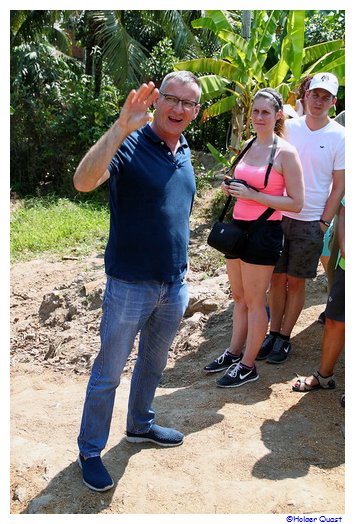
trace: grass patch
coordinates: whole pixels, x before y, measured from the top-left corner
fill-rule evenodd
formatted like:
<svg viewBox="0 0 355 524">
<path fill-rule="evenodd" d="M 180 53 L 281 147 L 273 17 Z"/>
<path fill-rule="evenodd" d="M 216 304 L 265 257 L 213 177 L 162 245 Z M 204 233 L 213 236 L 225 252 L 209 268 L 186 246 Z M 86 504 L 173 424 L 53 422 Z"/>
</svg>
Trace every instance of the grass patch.
<svg viewBox="0 0 355 524">
<path fill-rule="evenodd" d="M 95 251 L 103 250 L 107 240 L 109 224 L 109 212 L 108 205 L 91 201 L 90 202 L 72 201 L 65 198 L 46 197 L 25 199 L 20 207 L 12 213 L 10 227 L 11 249 L 11 262 L 27 260 L 46 254 L 85 256 Z"/>
</svg>

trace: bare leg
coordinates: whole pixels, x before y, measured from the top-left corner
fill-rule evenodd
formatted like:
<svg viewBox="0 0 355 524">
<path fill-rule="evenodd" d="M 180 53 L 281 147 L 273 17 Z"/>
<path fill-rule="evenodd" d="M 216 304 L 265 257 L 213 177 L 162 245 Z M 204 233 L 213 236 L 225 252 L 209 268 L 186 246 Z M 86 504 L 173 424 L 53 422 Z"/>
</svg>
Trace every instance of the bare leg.
<svg viewBox="0 0 355 524">
<path fill-rule="evenodd" d="M 283 317 L 285 312 L 287 295 L 287 273 L 273 273 L 271 281 L 271 285 L 269 293 L 269 300 L 271 319 L 270 330 L 273 331 L 280 332 L 282 324 Z"/>
<path fill-rule="evenodd" d="M 326 320 L 322 343 L 322 350 L 321 361 L 319 371 L 322 376 L 328 376 L 334 373 L 334 367 L 344 347 L 345 341 L 345 323 L 327 318 Z"/>
<path fill-rule="evenodd" d="M 288 286 L 287 291 L 287 296 L 284 317 L 281 329 L 282 334 L 290 336 L 293 329 L 302 311 L 305 301 L 305 279 L 293 277 L 289 275 L 287 277 Z"/>
<path fill-rule="evenodd" d="M 328 256 L 321 256 L 320 259 L 321 262 L 325 273 L 327 276 L 328 272 L 328 265 L 330 257 Z"/>
<path fill-rule="evenodd" d="M 243 289 L 241 273 L 241 261 L 238 259 L 227 260 L 226 263 L 229 280 L 232 292 L 232 297 L 234 301 L 233 318 L 233 328 L 229 351 L 234 354 L 238 355 L 241 352 L 246 340 L 247 332 L 247 310 L 243 295 Z"/>
<path fill-rule="evenodd" d="M 329 294 L 331 287 L 330 283 L 332 282 L 332 277 L 334 273 L 334 267 L 332 271 L 332 267 L 330 263 L 330 256 L 321 256 L 320 259 L 322 265 L 326 276 L 327 278 L 327 290 L 328 294 Z"/>
<path fill-rule="evenodd" d="M 344 347 L 345 341 L 345 323 L 326 318 L 325 326 L 323 334 L 322 345 L 322 350 L 320 366 L 318 371 L 323 377 L 327 377 L 333 375 L 335 365 Z M 313 375 L 306 378 L 306 383 L 311 386 L 317 385 L 318 382 Z"/>
<path fill-rule="evenodd" d="M 241 270 L 244 293 L 244 298 L 247 309 L 247 337 L 245 351 L 241 362 L 247 366 L 252 367 L 254 364 L 255 358 L 265 337 L 267 329 L 268 322 L 265 305 L 266 305 L 266 292 L 269 286 L 274 266 L 268 266 L 249 264 L 241 261 Z"/>
</svg>

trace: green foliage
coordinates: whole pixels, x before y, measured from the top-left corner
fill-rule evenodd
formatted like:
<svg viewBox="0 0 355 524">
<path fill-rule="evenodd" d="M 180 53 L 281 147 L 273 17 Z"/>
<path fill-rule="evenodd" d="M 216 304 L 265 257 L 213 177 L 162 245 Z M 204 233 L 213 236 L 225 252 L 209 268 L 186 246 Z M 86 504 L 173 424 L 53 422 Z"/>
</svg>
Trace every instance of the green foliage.
<svg viewBox="0 0 355 524">
<path fill-rule="evenodd" d="M 130 90 L 149 77 L 159 82 L 166 73 L 172 70 L 177 57 L 182 58 L 196 56 L 200 51 L 202 42 L 208 49 L 216 39 L 199 31 L 198 39 L 189 22 L 201 14 L 199 11 L 11 11 L 11 189 L 21 196 L 33 194 L 42 195 L 52 191 L 69 196 L 73 194 L 72 177 L 79 162 L 88 149 L 107 130 L 117 117 L 121 105 Z M 216 141 L 215 133 L 222 138 L 227 133 L 223 122 L 217 125 L 213 124 L 200 131 L 197 125 L 192 126 L 189 137 L 192 147 L 200 148 L 208 141 Z M 115 83 L 119 76 L 121 80 L 119 92 Z M 217 139 L 218 147 L 222 148 L 223 144 Z M 152 50 L 152 57 L 147 56 Z"/>
<path fill-rule="evenodd" d="M 14 48 L 20 45 L 36 41 L 52 45 L 59 49 L 64 53 L 70 54 L 70 40 L 68 34 L 58 22 L 71 15 L 69 10 L 65 12 L 52 10 L 47 11 L 43 10 L 10 10 L 10 37 L 11 47 Z"/>
<path fill-rule="evenodd" d="M 108 230 L 109 213 L 107 206 L 93 202 L 74 202 L 64 198 L 50 196 L 45 198 L 31 198 L 24 200 L 21 206 L 12 213 L 10 226 L 11 242 L 11 261 L 28 260 L 46 253 L 84 256 L 95 250 L 102 251 L 106 241 Z"/>
<path fill-rule="evenodd" d="M 178 60 L 174 52 L 171 39 L 164 37 L 158 44 L 154 46 L 149 56 L 146 60 L 144 68 L 145 74 L 144 81 L 157 81 L 163 79 L 163 77 L 174 69 L 174 65 Z"/>
<path fill-rule="evenodd" d="M 208 143 L 207 146 L 209 150 L 215 159 L 224 166 L 227 167 L 231 166 L 230 165 L 230 162 L 215 148 L 212 144 Z"/>
<path fill-rule="evenodd" d="M 219 116 L 221 118 L 208 120 L 204 125 L 201 125 L 200 119 L 198 118 L 191 123 L 184 133 L 191 148 L 197 150 L 208 152 L 208 143 L 212 142 L 220 151 L 227 151 L 227 139 L 230 122 L 229 114 Z M 200 111 L 201 115 L 203 113 L 204 109 L 209 104 L 203 104 Z"/>
<path fill-rule="evenodd" d="M 167 38 L 171 41 L 174 54 L 180 58 L 189 58 L 202 55 L 201 42 L 206 42 L 202 35 L 197 39 L 191 27 L 191 18 L 195 18 L 201 11 L 157 10 L 145 11 L 140 10 L 130 11 L 119 11 L 97 10 L 95 11 L 85 11 L 82 17 L 81 32 L 82 40 L 85 46 L 99 45 L 102 51 L 102 56 L 117 86 L 121 89 L 128 85 L 136 85 L 141 83 L 146 76 L 145 63 L 155 46 L 159 45 L 163 38 Z"/>
<path fill-rule="evenodd" d="M 304 46 L 305 18 L 305 11 L 298 10 L 282 11 L 253 11 L 249 38 L 243 38 L 230 20 L 229 11 L 205 10 L 204 17 L 193 21 L 193 27 L 212 31 L 222 43 L 219 57 L 209 57 L 180 62 L 174 66 L 177 70 L 187 69 L 197 74 L 206 74 L 200 77 L 203 89 L 203 100 L 214 100 L 213 104 L 204 109 L 201 122 L 231 111 L 232 133 L 231 147 L 238 147 L 241 137 L 248 138 L 250 134 L 250 114 L 252 97 L 258 89 L 269 86 L 280 90 L 286 101 L 290 92 L 306 74 L 327 70 L 337 75 L 340 84 L 344 84 L 345 57 L 343 40 L 328 41 L 308 47 Z"/>
<path fill-rule="evenodd" d="M 214 194 L 212 200 L 211 206 L 208 212 L 208 217 L 213 221 L 217 220 L 221 213 L 226 202 L 227 197 L 220 188 Z M 228 209 L 225 219 L 227 221 L 232 219 L 233 211 L 233 207 L 235 202 L 232 198 L 232 201 Z"/>
<path fill-rule="evenodd" d="M 203 95 L 201 112 L 203 124 L 196 119 L 185 133 L 192 148 L 206 151 L 209 142 L 223 152 L 227 151 L 226 137 L 250 129 L 248 111 L 253 92 L 260 87 L 271 84 L 279 88 L 285 99 L 303 75 L 326 69 L 334 72 L 344 84 L 344 11 L 252 11 L 251 39 L 243 37 L 243 13 L 239 11 L 10 11 L 11 70 L 11 186 L 19 195 L 44 194 L 51 191 L 67 195 L 74 194 L 72 176 L 80 160 L 89 148 L 113 123 L 129 90 L 143 80 L 152 79 L 158 82 L 173 68 L 177 58 L 184 61 L 175 67 L 191 69 L 201 76 Z M 84 63 L 70 56 L 83 56 L 85 46 L 87 63 L 91 57 L 92 67 L 84 75 Z M 344 108 L 344 86 L 339 91 L 340 109 Z M 121 77 L 120 92 L 114 82 Z M 303 30 L 306 48 L 302 44 Z M 231 145 L 238 147 L 238 140 Z"/>
<path fill-rule="evenodd" d="M 77 63 L 73 63 L 70 68 L 62 57 L 48 52 L 48 47 L 40 45 L 32 45 L 31 49 L 20 47 L 15 50 L 17 68 L 13 69 L 11 103 L 13 110 L 11 118 L 11 188 L 20 195 L 31 194 L 44 194 L 50 191 L 68 195 L 73 194 L 72 177 L 80 160 L 86 152 L 110 126 L 117 117 L 120 101 L 118 91 L 105 75 L 100 96 L 95 98 L 92 77 L 84 75 Z"/>
<path fill-rule="evenodd" d="M 61 109 L 52 125 L 51 129 L 56 141 L 63 145 L 66 155 L 65 163 L 62 167 L 61 171 L 65 188 L 71 187 L 71 179 L 79 162 L 86 152 L 107 130 L 117 118 L 120 105 L 122 101 L 117 90 L 108 77 L 104 76 L 101 91 L 98 97 L 93 96 L 93 78 L 83 75 L 75 80 L 75 86 L 70 81 L 63 85 L 63 99 L 61 105 Z"/>
<path fill-rule="evenodd" d="M 211 189 L 215 180 L 215 175 L 216 171 L 215 166 L 206 167 L 200 158 L 200 152 L 192 152 L 192 163 L 195 175 L 196 188 L 196 192 L 198 197 L 202 195 L 205 191 Z M 206 162 L 210 163 L 209 158 Z"/>
<path fill-rule="evenodd" d="M 345 10 L 335 10 L 331 11 L 306 11 L 305 28 L 305 45 L 310 46 L 315 44 L 332 40 L 344 40 L 345 36 Z"/>
</svg>

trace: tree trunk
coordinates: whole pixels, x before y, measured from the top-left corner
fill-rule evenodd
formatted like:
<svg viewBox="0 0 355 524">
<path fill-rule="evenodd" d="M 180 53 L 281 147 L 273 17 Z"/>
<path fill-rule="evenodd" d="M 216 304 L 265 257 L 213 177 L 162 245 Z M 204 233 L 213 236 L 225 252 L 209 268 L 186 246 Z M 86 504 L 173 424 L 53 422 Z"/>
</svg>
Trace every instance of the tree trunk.
<svg viewBox="0 0 355 524">
<path fill-rule="evenodd" d="M 101 89 L 102 77 L 102 57 L 101 53 L 97 53 L 95 54 L 94 67 L 94 85 L 95 83 L 94 91 L 95 97 L 99 97 Z"/>
<path fill-rule="evenodd" d="M 251 31 L 251 15 L 252 11 L 248 10 L 244 10 L 246 11 L 242 11 L 242 27 L 241 34 L 244 39 L 249 40 Z"/>
<path fill-rule="evenodd" d="M 233 150 L 239 150 L 240 146 L 240 142 L 242 138 L 244 127 L 245 110 L 241 105 L 237 104 L 232 110 L 231 121 L 231 130 L 229 147 Z M 242 29 L 241 33 L 243 38 L 247 40 L 250 38 L 251 26 L 251 17 L 252 11 L 242 11 Z"/>
<path fill-rule="evenodd" d="M 242 138 L 243 128 L 244 113 L 243 108 L 241 108 L 238 103 L 232 110 L 231 119 L 231 131 L 229 141 L 229 148 L 235 151 L 239 151 L 241 138 Z"/>
</svg>

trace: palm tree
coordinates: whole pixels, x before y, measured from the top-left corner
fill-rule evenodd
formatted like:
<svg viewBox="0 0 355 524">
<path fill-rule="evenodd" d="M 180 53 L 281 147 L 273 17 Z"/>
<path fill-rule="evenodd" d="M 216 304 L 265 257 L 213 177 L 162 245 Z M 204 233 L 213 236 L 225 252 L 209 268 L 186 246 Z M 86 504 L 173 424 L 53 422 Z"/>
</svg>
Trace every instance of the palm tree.
<svg viewBox="0 0 355 524">
<path fill-rule="evenodd" d="M 74 11 L 56 11 L 11 11 L 11 48 L 18 51 L 14 54 L 15 64 L 21 46 L 25 45 L 25 54 L 36 45 L 41 44 L 45 46 L 49 54 L 63 53 L 63 58 L 71 57 L 73 44 L 77 42 L 84 49 L 84 72 L 94 78 L 94 88 L 96 97 L 100 94 L 102 75 L 104 66 L 118 87 L 126 91 L 130 86 L 139 84 L 144 78 L 144 65 L 153 47 L 166 36 L 171 40 L 175 54 L 181 59 L 203 56 L 207 49 L 217 51 L 221 43 L 212 32 L 194 30 L 191 26 L 191 21 L 201 15 L 201 11 L 156 10 L 152 11 L 118 11 L 96 10 Z"/>
<path fill-rule="evenodd" d="M 10 16 L 10 45 L 11 55 L 10 59 L 11 75 L 11 82 L 12 92 L 19 84 L 32 85 L 38 83 L 45 82 L 48 74 L 49 73 L 54 79 L 56 75 L 56 70 L 49 72 L 49 67 L 44 73 L 43 68 L 43 56 L 47 62 L 53 59 L 56 61 L 61 60 L 64 62 L 71 60 L 71 42 L 70 35 L 65 26 L 70 16 L 72 16 L 73 12 L 53 11 L 34 11 L 12 10 Z"/>
<path fill-rule="evenodd" d="M 144 64 L 153 46 L 166 37 L 171 38 L 176 55 L 181 58 L 191 58 L 203 55 L 203 46 L 216 47 L 217 39 L 213 34 L 204 32 L 197 38 L 191 26 L 191 20 L 200 15 L 201 11 L 179 11 L 175 10 L 163 11 L 96 11 L 84 11 L 83 22 L 84 30 L 81 34 L 86 48 L 86 73 L 97 74 L 96 67 L 102 67 L 102 60 L 106 64 L 109 72 L 117 86 L 127 88 L 127 85 L 136 85 L 141 82 L 144 77 Z M 97 57 L 93 68 L 92 56 Z"/>
</svg>

